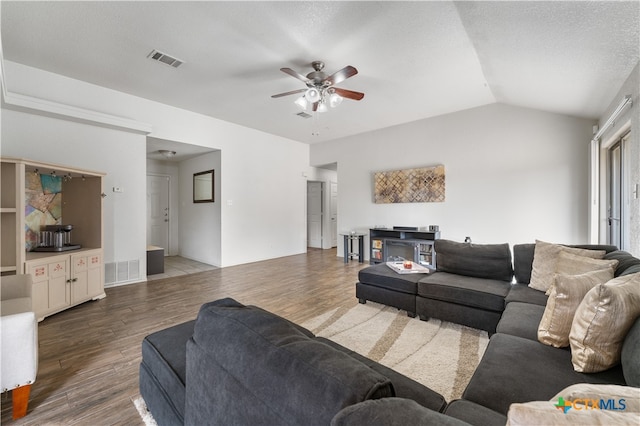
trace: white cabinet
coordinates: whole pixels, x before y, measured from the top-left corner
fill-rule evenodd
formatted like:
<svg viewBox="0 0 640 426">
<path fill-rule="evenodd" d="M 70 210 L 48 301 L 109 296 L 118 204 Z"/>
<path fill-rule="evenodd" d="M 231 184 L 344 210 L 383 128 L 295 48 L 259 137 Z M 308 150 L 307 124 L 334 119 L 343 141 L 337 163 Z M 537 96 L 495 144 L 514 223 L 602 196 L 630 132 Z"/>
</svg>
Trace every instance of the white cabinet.
<svg viewBox="0 0 640 426">
<path fill-rule="evenodd" d="M 105 296 L 103 288 L 103 272 L 102 250 L 82 250 L 73 254 L 67 254 L 52 256 L 46 256 L 26 261 L 25 273 L 31 274 L 33 279 L 32 304 L 38 320 L 42 320 L 47 316 L 92 299 L 99 299 Z"/>
<path fill-rule="evenodd" d="M 33 279 L 33 307 L 39 320 L 47 316 L 92 299 L 104 298 L 103 227 L 103 173 L 72 167 L 16 158 L 1 157 L 0 162 L 0 225 L 1 230 L 0 271 L 3 275 L 30 273 Z M 60 195 L 62 201 L 52 209 L 57 224 L 73 224 L 73 243 L 79 245 L 81 249 L 55 251 L 26 251 L 35 249 L 34 235 L 43 230 L 44 223 L 28 213 L 42 210 L 42 204 L 47 197 L 42 183 L 43 197 L 34 197 L 33 184 L 58 179 L 59 183 L 55 193 Z"/>
</svg>

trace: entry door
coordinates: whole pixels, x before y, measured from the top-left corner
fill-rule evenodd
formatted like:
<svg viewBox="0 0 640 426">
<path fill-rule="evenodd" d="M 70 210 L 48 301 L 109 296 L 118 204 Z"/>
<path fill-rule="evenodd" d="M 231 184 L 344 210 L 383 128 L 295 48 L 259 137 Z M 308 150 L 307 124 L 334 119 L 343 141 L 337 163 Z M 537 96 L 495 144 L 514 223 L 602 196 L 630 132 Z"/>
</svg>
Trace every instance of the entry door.
<svg viewBox="0 0 640 426">
<path fill-rule="evenodd" d="M 163 248 L 166 256 L 169 250 L 169 198 L 170 176 L 147 175 L 147 244 Z"/>
<path fill-rule="evenodd" d="M 322 248 L 322 182 L 307 182 L 307 226 L 308 230 L 307 241 L 307 246 L 315 248 Z"/>
<path fill-rule="evenodd" d="M 337 202 L 338 186 L 337 182 L 330 182 L 330 207 L 331 229 L 331 247 L 337 247 L 338 240 L 337 223 Z"/>
</svg>

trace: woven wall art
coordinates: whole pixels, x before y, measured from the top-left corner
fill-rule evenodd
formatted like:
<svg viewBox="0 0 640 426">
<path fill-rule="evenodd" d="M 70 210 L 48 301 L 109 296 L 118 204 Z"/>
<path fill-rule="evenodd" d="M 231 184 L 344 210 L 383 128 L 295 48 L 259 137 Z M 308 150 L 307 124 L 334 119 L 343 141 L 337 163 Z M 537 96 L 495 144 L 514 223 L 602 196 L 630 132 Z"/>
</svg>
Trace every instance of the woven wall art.
<svg viewBox="0 0 640 426">
<path fill-rule="evenodd" d="M 432 167 L 409 169 L 374 173 L 374 202 L 378 204 L 385 203 L 411 203 L 434 202 L 443 202 L 445 199 L 445 175 L 444 164 Z"/>
</svg>

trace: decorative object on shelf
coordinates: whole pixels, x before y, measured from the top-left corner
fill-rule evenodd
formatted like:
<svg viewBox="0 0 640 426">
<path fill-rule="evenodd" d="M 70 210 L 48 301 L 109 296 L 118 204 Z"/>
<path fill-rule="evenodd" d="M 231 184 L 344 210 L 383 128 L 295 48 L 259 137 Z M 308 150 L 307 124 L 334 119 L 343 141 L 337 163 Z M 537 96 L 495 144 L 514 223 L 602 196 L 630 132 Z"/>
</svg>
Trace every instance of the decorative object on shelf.
<svg viewBox="0 0 640 426">
<path fill-rule="evenodd" d="M 193 203 L 199 203 L 214 202 L 214 170 L 202 171 L 204 172 L 195 173 L 193 176 Z"/>
<path fill-rule="evenodd" d="M 270 96 L 273 98 L 277 98 L 294 94 L 305 93 L 294 102 L 294 103 L 306 111 L 310 110 L 314 112 L 325 112 L 328 110 L 327 106 L 332 108 L 336 107 L 346 98 L 358 101 L 364 97 L 364 93 L 334 87 L 334 85 L 339 83 L 359 73 L 356 68 L 352 66 L 347 66 L 331 75 L 327 76 L 323 71 L 324 65 L 323 61 L 315 61 L 311 63 L 314 71 L 304 76 L 289 68 L 280 68 L 281 71 L 302 81 L 306 84 L 307 88 L 295 90 Z"/>
<path fill-rule="evenodd" d="M 435 232 L 439 231 L 439 226 L 437 225 L 429 225 L 428 230 L 431 232 Z"/>
<path fill-rule="evenodd" d="M 409 203 L 432 202 L 441 202 L 445 201 L 445 172 L 444 165 L 437 165 L 439 166 L 380 172 L 374 173 L 374 202 L 378 204 L 385 203 Z"/>
<path fill-rule="evenodd" d="M 41 230 L 43 230 L 49 225 L 53 225 L 60 224 L 62 209 L 62 188 L 63 176 L 58 176 L 53 172 L 49 174 L 26 173 L 25 180 L 26 203 L 25 214 L 25 248 L 28 252 L 34 250 L 38 245 L 38 236 Z"/>
</svg>

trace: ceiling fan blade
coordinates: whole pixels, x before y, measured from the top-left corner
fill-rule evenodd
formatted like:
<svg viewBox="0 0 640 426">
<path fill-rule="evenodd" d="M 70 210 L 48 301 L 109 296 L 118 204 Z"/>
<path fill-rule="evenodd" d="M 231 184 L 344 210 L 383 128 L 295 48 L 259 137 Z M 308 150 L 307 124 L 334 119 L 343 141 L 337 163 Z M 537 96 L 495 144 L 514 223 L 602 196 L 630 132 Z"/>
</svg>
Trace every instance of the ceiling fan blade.
<svg viewBox="0 0 640 426">
<path fill-rule="evenodd" d="M 337 84 L 357 74 L 358 72 L 356 68 L 352 66 L 347 66 L 328 77 L 327 77 L 326 81 L 332 84 Z"/>
<path fill-rule="evenodd" d="M 338 88 L 334 88 L 335 92 L 336 93 L 341 96 L 345 98 L 347 98 L 358 101 L 364 98 L 364 93 Z"/>
<path fill-rule="evenodd" d="M 318 110 L 319 102 L 316 102 L 312 104 L 312 111 L 315 112 Z"/>
<path fill-rule="evenodd" d="M 298 89 L 291 91 L 277 94 L 270 96 L 273 98 L 277 98 L 290 95 L 301 93 L 305 92 L 307 89 Z"/>
<path fill-rule="evenodd" d="M 306 83 L 310 80 L 308 78 L 289 68 L 281 68 L 280 70 L 285 73 L 298 79 Z"/>
</svg>

